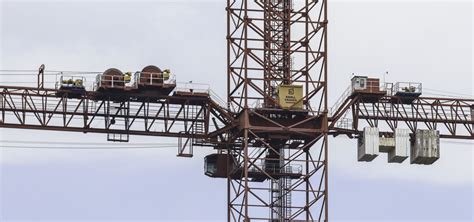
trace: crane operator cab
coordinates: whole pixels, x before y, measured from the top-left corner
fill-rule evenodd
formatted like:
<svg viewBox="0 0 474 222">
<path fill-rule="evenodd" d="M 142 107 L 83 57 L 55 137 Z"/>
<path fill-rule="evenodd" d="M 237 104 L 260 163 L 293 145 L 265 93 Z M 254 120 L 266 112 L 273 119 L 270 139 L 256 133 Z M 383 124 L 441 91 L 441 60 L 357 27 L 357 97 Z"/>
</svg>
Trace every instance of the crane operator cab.
<svg viewBox="0 0 474 222">
<path fill-rule="evenodd" d="M 85 84 L 85 78 L 81 76 L 64 75 L 63 73 L 59 73 L 59 79 L 57 76 L 56 87 L 57 91 L 56 94 L 59 98 L 65 96 L 69 98 L 80 98 L 86 93 Z"/>
<path fill-rule="evenodd" d="M 236 158 L 231 155 L 225 154 L 212 154 L 205 157 L 204 162 L 205 162 L 204 167 L 205 175 L 212 178 L 227 178 L 229 173 L 233 172 L 237 168 L 237 164 L 235 159 Z"/>
</svg>

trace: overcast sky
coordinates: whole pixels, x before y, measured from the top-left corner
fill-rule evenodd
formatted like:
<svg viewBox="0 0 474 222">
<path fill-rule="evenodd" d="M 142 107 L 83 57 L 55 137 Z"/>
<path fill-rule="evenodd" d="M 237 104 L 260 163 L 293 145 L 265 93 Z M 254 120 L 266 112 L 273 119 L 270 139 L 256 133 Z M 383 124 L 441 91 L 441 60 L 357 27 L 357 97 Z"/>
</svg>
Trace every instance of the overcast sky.
<svg viewBox="0 0 474 222">
<path fill-rule="evenodd" d="M 73 1 L 0 1 L 0 69 L 35 69 L 43 62 L 49 70 L 103 71 L 113 66 L 125 71 L 137 71 L 150 64 L 172 69 L 180 82 L 190 81 L 210 84 L 212 89 L 225 97 L 226 65 L 226 22 L 225 1 Z M 176 158 L 176 147 L 167 149 L 123 150 L 43 150 L 0 148 L 0 221 L 153 221 L 224 221 L 226 217 L 226 181 L 203 176 L 203 157 L 212 151 L 206 148 L 196 148 L 194 159 Z M 330 104 L 334 103 L 348 85 L 352 73 L 383 78 L 382 74 L 389 70 L 388 81 L 422 82 L 427 94 L 442 89 L 443 94 L 473 97 L 473 2 L 467 1 L 330 1 L 329 10 L 329 81 Z M 332 221 L 473 221 L 474 179 L 473 144 L 465 141 L 441 141 L 441 159 L 432 166 L 411 165 L 407 162 L 400 165 L 387 164 L 384 154 L 371 163 L 357 163 L 356 158 L 356 141 L 339 137 L 330 140 L 330 217 Z M 100 135 L 0 129 L 0 141 L 37 141 L 90 142 L 105 143 L 106 135 Z M 34 85 L 34 79 L 0 76 L 0 84 Z M 172 139 L 132 137 L 131 143 L 148 143 L 177 142 Z M 48 79 L 52 87 L 54 79 Z"/>
</svg>

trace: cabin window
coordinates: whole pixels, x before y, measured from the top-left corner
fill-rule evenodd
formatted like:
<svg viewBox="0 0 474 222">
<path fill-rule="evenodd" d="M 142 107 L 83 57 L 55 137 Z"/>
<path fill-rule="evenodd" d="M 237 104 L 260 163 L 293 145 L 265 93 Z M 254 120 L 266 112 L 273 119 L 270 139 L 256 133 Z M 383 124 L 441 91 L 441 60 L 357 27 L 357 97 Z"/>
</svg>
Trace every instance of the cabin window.
<svg viewBox="0 0 474 222">
<path fill-rule="evenodd" d="M 205 169 L 206 173 L 213 174 L 215 174 L 217 171 L 217 163 L 211 159 L 210 162 L 206 157 L 205 159 Z"/>
</svg>

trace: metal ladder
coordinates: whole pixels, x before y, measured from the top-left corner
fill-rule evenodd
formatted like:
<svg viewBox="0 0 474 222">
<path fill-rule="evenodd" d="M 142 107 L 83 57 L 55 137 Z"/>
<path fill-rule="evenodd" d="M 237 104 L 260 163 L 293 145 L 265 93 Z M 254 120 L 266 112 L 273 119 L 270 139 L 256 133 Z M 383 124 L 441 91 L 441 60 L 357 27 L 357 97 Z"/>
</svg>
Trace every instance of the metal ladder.
<svg viewBox="0 0 474 222">
<path fill-rule="evenodd" d="M 290 189 L 292 185 L 292 179 L 288 177 L 286 177 L 285 179 L 284 177 L 285 183 L 284 189 L 285 195 L 285 202 L 286 206 L 285 211 L 285 220 L 289 221 L 292 213 L 292 207 L 291 209 L 292 203 L 292 197 Z M 286 168 L 290 168 L 289 166 Z M 287 171 L 288 173 L 288 170 Z"/>
<path fill-rule="evenodd" d="M 181 134 L 178 138 L 178 152 L 177 156 L 180 157 L 184 157 L 189 158 L 193 157 L 193 146 L 194 146 L 192 137 L 183 137 Z M 181 133 L 183 133 L 182 131 Z"/>
<path fill-rule="evenodd" d="M 129 124 L 130 106 L 129 102 L 121 102 L 117 103 L 108 101 L 107 103 L 105 120 L 107 128 L 109 129 L 107 135 L 107 140 L 113 142 L 129 142 Z M 109 131 L 114 129 L 123 130 L 127 133 L 114 133 Z M 116 118 L 116 116 L 126 116 L 120 119 Z M 119 124 L 123 124 L 123 128 L 121 128 Z M 118 125 L 118 127 L 113 127 L 114 125 Z"/>
<path fill-rule="evenodd" d="M 178 139 L 178 152 L 177 157 L 185 157 L 189 158 L 193 157 L 193 149 L 195 144 L 200 144 L 204 143 L 204 139 L 199 139 L 194 136 L 198 134 L 202 136 L 205 132 L 205 125 L 203 121 L 198 121 L 200 118 L 198 114 L 200 107 L 196 106 L 191 106 L 187 116 L 195 119 L 190 125 L 190 129 L 186 132 L 180 132 Z M 192 136 L 184 136 L 184 134 L 190 135 Z M 204 115 L 202 112 L 200 115 Z"/>
<path fill-rule="evenodd" d="M 191 108 L 191 116 L 196 118 L 195 119 L 195 120 L 191 127 L 191 131 L 193 135 L 203 135 L 205 132 L 205 125 L 203 121 L 198 121 L 205 118 L 201 117 L 204 115 L 204 112 L 202 112 L 197 116 L 199 112 L 200 107 L 194 106 L 192 107 Z M 193 139 L 192 143 L 194 144 L 198 143 L 202 143 L 205 141 L 202 139 L 200 139 L 193 137 Z"/>
<path fill-rule="evenodd" d="M 291 208 L 292 204 L 291 188 L 292 184 L 292 179 L 288 176 L 286 176 L 292 172 L 291 166 L 285 166 L 285 148 L 280 148 L 280 160 L 278 166 L 275 167 L 282 177 L 275 180 L 271 180 L 270 195 L 270 200 L 273 207 L 270 211 L 271 221 L 279 222 L 283 222 L 290 221 L 292 210 Z M 279 167 L 284 166 L 286 167 Z"/>
<path fill-rule="evenodd" d="M 290 188 L 292 184 L 291 178 L 285 177 L 287 178 L 281 178 L 277 180 L 272 180 L 271 185 L 271 204 L 273 205 L 273 209 L 270 209 L 271 221 L 278 222 L 283 222 L 290 221 L 291 214 L 292 212 L 291 208 L 292 204 L 292 198 Z"/>
</svg>

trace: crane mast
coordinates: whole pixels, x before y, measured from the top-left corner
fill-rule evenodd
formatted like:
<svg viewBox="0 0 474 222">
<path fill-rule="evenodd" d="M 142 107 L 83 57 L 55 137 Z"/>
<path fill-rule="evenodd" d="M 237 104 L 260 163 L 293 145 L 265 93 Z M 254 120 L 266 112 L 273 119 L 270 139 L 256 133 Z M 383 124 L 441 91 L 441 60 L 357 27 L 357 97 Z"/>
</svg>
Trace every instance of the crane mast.
<svg viewBox="0 0 474 222">
<path fill-rule="evenodd" d="M 326 49 L 326 1 L 261 0 L 257 1 L 238 0 L 240 1 L 228 1 L 228 105 L 236 113 L 239 125 L 230 137 L 235 139 L 230 143 L 238 146 L 228 148 L 226 152 L 239 163 L 236 172 L 241 175 L 235 176 L 232 171 L 228 179 L 228 221 L 328 221 L 327 200 L 327 112 L 326 82 L 327 76 Z"/>
</svg>

